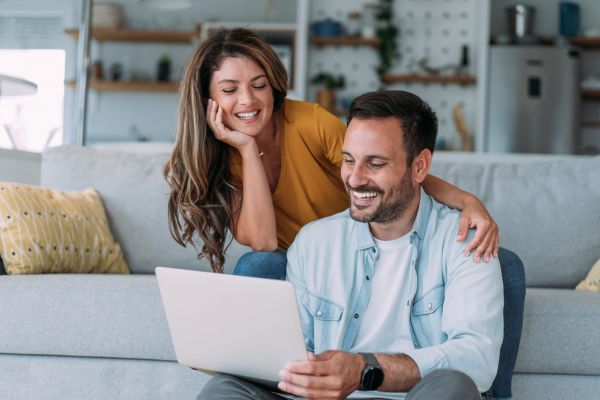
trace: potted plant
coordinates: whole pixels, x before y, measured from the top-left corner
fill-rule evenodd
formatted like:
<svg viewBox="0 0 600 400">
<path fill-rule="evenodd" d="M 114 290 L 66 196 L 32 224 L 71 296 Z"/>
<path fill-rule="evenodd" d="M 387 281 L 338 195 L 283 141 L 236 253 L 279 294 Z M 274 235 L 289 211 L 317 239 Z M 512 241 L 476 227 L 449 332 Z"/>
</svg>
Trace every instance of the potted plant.
<svg viewBox="0 0 600 400">
<path fill-rule="evenodd" d="M 171 64 L 171 59 L 168 54 L 163 54 L 159 59 L 157 75 L 157 81 L 162 82 L 166 82 L 170 80 Z"/>
<path fill-rule="evenodd" d="M 311 80 L 311 84 L 321 85 L 322 87 L 316 94 L 317 102 L 326 109 L 333 112 L 335 108 L 336 102 L 335 90 L 345 88 L 345 79 L 343 75 L 335 75 L 325 72 L 321 72 L 313 77 Z"/>
<path fill-rule="evenodd" d="M 398 29 L 393 22 L 393 0 L 379 0 L 378 5 L 379 10 L 377 15 L 378 27 L 376 34 L 380 41 L 378 52 L 379 54 L 379 64 L 376 70 L 382 83 L 385 75 L 392 67 L 398 55 L 396 39 L 398 33 Z"/>
</svg>

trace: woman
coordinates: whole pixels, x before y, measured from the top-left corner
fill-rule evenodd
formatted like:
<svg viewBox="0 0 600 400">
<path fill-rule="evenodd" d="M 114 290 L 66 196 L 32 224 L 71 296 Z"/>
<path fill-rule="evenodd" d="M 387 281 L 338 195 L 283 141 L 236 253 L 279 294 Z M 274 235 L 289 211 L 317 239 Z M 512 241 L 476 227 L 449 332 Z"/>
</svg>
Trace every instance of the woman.
<svg viewBox="0 0 600 400">
<path fill-rule="evenodd" d="M 287 74 L 278 57 L 267 43 L 254 32 L 244 29 L 222 29 L 215 32 L 203 43 L 189 61 L 181 84 L 177 139 L 171 158 L 163 171 L 172 189 L 169 201 L 170 229 L 176 241 L 182 245 L 193 243 L 196 233 L 204 243 L 200 255 L 206 257 L 214 271 L 222 272 L 227 228 L 238 242 L 249 246 L 255 251 L 242 256 L 235 270 L 236 274 L 285 279 L 285 252 L 301 226 L 313 220 L 334 214 L 348 207 L 348 199 L 340 174 L 345 126 L 340 120 L 315 104 L 285 99 L 287 91 Z M 478 228 L 475 237 L 467 246 L 466 253 L 475 250 L 476 259 L 498 255 L 498 228 L 481 202 L 475 197 L 430 175 L 423 186 L 428 193 L 444 204 L 463 210 L 457 240 L 464 240 L 470 227 Z"/>
</svg>

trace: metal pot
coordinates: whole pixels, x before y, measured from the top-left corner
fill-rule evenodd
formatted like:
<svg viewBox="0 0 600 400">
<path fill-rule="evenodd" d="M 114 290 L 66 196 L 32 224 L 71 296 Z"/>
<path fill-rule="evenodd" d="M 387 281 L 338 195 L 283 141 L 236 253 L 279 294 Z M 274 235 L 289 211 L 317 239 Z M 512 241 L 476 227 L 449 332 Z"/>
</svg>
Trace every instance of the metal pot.
<svg viewBox="0 0 600 400">
<path fill-rule="evenodd" d="M 531 36 L 533 36 L 533 25 L 535 13 L 535 9 L 534 7 L 522 4 L 518 4 L 507 7 L 506 10 L 508 18 L 509 34 L 515 38 L 521 38 Z"/>
</svg>

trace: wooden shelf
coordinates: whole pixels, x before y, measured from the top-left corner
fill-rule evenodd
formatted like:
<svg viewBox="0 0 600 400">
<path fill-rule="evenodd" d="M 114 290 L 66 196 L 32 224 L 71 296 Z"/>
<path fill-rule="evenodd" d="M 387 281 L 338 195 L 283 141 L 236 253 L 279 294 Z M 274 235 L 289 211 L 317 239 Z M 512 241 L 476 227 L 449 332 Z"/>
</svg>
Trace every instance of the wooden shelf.
<svg viewBox="0 0 600 400">
<path fill-rule="evenodd" d="M 120 29 L 94 28 L 91 33 L 91 37 L 99 41 L 111 41 L 134 42 L 151 42 L 174 43 L 190 43 L 197 34 L 195 31 L 178 31 L 156 30 L 134 30 Z M 79 30 L 75 29 L 66 29 L 65 33 L 77 40 L 79 36 Z"/>
<path fill-rule="evenodd" d="M 583 121 L 581 125 L 585 128 L 600 128 L 600 121 Z"/>
<path fill-rule="evenodd" d="M 377 38 L 364 38 L 356 36 L 347 36 L 325 37 L 318 37 L 312 36 L 310 40 L 312 45 L 317 47 L 328 46 L 367 46 L 375 48 L 379 47 L 381 41 Z"/>
<path fill-rule="evenodd" d="M 585 48 L 593 48 L 600 49 L 600 37 L 573 37 L 571 40 L 571 44 L 577 46 L 579 46 Z"/>
<path fill-rule="evenodd" d="M 589 99 L 600 100 L 600 89 L 596 89 L 594 90 L 582 90 L 582 97 L 585 99 Z"/>
<path fill-rule="evenodd" d="M 446 84 L 451 84 L 465 86 L 474 85 L 476 82 L 476 78 L 472 76 L 462 75 L 423 75 L 413 74 L 401 75 L 385 74 L 382 78 L 383 82 L 387 84 L 402 83 L 410 84 L 419 83 Z"/>
<path fill-rule="evenodd" d="M 179 82 L 173 82 L 129 81 L 111 81 L 91 80 L 89 86 L 90 88 L 98 91 L 121 92 L 156 92 L 173 93 L 178 92 Z M 70 87 L 75 87 L 75 81 L 70 81 L 65 84 Z"/>
</svg>

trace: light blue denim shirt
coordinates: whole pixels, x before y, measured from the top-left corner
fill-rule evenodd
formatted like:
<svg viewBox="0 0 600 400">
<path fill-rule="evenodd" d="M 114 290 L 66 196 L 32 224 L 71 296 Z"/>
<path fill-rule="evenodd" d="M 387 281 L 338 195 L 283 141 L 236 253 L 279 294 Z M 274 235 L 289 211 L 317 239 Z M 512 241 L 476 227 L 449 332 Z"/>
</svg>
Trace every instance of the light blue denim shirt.
<svg viewBox="0 0 600 400">
<path fill-rule="evenodd" d="M 402 351 L 416 361 L 422 377 L 436 369 L 449 368 L 464 372 L 472 378 L 481 392 L 488 390 L 496 374 L 503 335 L 503 289 L 499 261 L 493 257 L 489 263 L 476 263 L 471 256 L 464 256 L 463 251 L 474 232 L 463 242 L 455 241 L 460 214 L 435 201 L 421 189 L 419 209 L 410 236 L 412 251 L 410 263 L 415 284 L 408 298 L 413 298 L 410 319 L 414 348 Z M 354 221 L 347 210 L 330 217 L 315 221 L 302 228 L 288 252 L 287 278 L 295 287 L 307 349 L 317 354 L 332 349 L 347 351 L 351 348 L 371 295 L 370 279 L 374 273 L 374 264 L 378 257 L 378 250 L 367 223 Z M 390 353 L 385 349 L 371 349 L 375 353 Z"/>
</svg>

